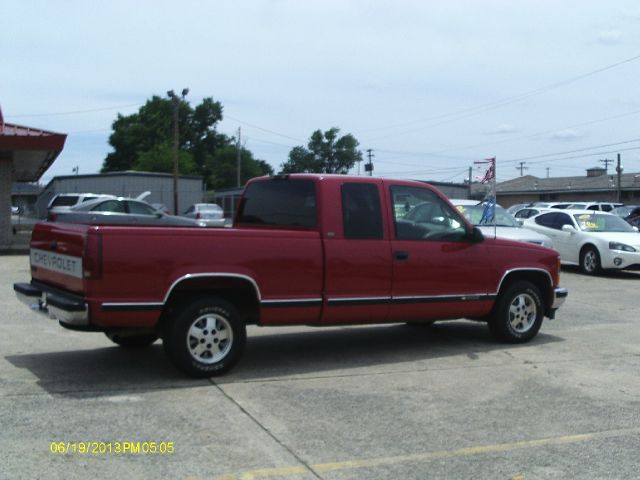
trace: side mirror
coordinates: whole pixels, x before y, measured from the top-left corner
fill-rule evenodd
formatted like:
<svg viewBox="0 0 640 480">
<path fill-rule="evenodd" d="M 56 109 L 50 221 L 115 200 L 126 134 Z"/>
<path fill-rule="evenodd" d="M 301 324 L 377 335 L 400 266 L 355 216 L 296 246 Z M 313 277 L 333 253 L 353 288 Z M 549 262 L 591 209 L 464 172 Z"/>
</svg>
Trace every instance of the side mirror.
<svg viewBox="0 0 640 480">
<path fill-rule="evenodd" d="M 566 224 L 562 226 L 561 230 L 568 233 L 576 233 L 576 229 L 573 226 Z"/>
<path fill-rule="evenodd" d="M 522 227 L 524 223 L 524 220 L 519 218 L 517 218 L 516 221 L 518 225 L 518 226 Z"/>
<path fill-rule="evenodd" d="M 480 229 L 476 226 L 474 226 L 472 231 L 469 235 L 469 237 L 472 243 L 479 243 L 483 241 L 484 239 L 484 235 Z"/>
</svg>

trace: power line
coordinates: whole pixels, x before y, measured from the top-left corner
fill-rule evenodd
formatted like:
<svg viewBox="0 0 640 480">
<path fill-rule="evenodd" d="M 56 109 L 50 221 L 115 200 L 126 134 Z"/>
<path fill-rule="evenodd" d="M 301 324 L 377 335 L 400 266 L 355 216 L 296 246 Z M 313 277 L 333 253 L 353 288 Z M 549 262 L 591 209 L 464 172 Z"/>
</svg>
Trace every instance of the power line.
<svg viewBox="0 0 640 480">
<path fill-rule="evenodd" d="M 30 114 L 23 114 L 11 115 L 7 118 L 24 118 L 37 117 L 60 116 L 91 113 L 105 111 L 115 110 L 123 108 L 138 107 L 144 105 L 140 103 L 135 104 L 121 105 L 117 106 L 79 110 L 59 112 L 42 113 Z"/>
<path fill-rule="evenodd" d="M 305 143 L 304 141 L 297 138 L 267 129 L 244 121 L 230 116 L 226 114 L 224 117 L 242 124 L 265 132 L 295 141 L 299 143 Z"/>
<path fill-rule="evenodd" d="M 606 144 L 599 145 L 572 150 L 558 152 L 538 155 L 513 159 L 508 159 L 501 162 L 502 164 L 509 163 L 517 163 L 523 161 L 533 160 L 538 159 L 549 157 L 554 157 L 573 153 L 584 152 L 595 149 L 627 144 L 636 142 L 640 142 L 640 138 L 636 138 L 634 139 Z M 542 163 L 540 162 L 531 162 L 534 163 Z"/>
<path fill-rule="evenodd" d="M 433 155 L 439 155 L 446 152 L 491 146 L 520 140 L 537 138 L 543 135 L 563 130 L 580 127 L 617 119 L 640 114 L 640 110 L 636 110 L 627 113 L 596 119 L 567 126 L 557 127 L 532 134 L 515 137 L 492 142 L 487 142 L 479 144 L 468 145 L 463 147 L 448 147 L 444 149 L 427 153 Z"/>
<path fill-rule="evenodd" d="M 373 131 L 387 130 L 427 122 L 434 120 L 443 120 L 438 122 L 425 125 L 419 128 L 385 136 L 378 139 L 382 139 L 405 134 L 440 125 L 472 116 L 532 97 L 550 91 L 586 78 L 634 61 L 640 59 L 640 54 L 621 61 L 560 81 L 526 92 L 477 106 L 468 108 L 453 112 L 395 125 L 368 130 Z"/>
</svg>

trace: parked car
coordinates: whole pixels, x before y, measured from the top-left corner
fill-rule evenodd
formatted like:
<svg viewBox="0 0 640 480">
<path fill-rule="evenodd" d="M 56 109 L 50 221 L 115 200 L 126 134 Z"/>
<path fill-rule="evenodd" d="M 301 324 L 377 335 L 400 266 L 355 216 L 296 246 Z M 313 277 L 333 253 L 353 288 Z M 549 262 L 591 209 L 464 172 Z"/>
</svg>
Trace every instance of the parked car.
<svg viewBox="0 0 640 480">
<path fill-rule="evenodd" d="M 623 203 L 598 202 L 576 202 L 571 204 L 566 208 L 573 209 L 592 210 L 609 212 L 618 207 L 623 206 Z"/>
<path fill-rule="evenodd" d="M 152 203 L 151 206 L 155 209 L 167 214 L 170 214 L 170 212 L 169 208 L 165 205 L 161 203 Z"/>
<path fill-rule="evenodd" d="M 622 218 L 628 223 L 633 226 L 640 228 L 640 205 L 627 205 L 623 206 L 617 207 L 610 212 Z"/>
<path fill-rule="evenodd" d="M 564 209 L 569 208 L 570 202 L 535 202 L 532 206 L 536 208 L 545 208 Z"/>
<path fill-rule="evenodd" d="M 522 208 L 512 213 L 516 220 L 523 220 L 537 215 L 549 209 L 545 208 L 540 208 L 533 206 L 529 206 L 531 207 Z"/>
<path fill-rule="evenodd" d="M 452 200 L 453 204 L 465 217 L 471 223 L 479 227 L 485 236 L 492 237 L 502 238 L 527 242 L 552 248 L 552 244 L 551 239 L 541 234 L 527 228 L 522 228 L 515 218 L 499 205 L 495 207 L 496 226 L 482 222 L 485 207 L 483 204 L 469 205 L 465 205 L 458 201 Z"/>
<path fill-rule="evenodd" d="M 637 229 L 633 227 L 617 216 L 606 212 L 597 212 L 590 210 L 567 210 L 556 212 L 548 211 L 524 221 L 525 226 L 546 235 L 551 238 L 555 249 L 560 253 L 560 259 L 563 264 L 578 265 L 585 274 L 597 274 L 603 269 L 624 269 L 640 265 L 640 234 Z"/>
<path fill-rule="evenodd" d="M 196 220 L 205 226 L 214 227 L 223 227 L 225 224 L 224 212 L 220 206 L 216 204 L 206 203 L 198 203 L 190 206 L 182 216 L 188 218 L 194 219 Z"/>
<path fill-rule="evenodd" d="M 115 195 L 87 193 L 62 193 L 60 194 L 56 194 L 50 201 L 47 208 L 48 212 L 61 212 L 69 210 L 70 208 L 85 202 L 98 199 L 113 198 L 111 199 L 117 198 Z"/>
<path fill-rule="evenodd" d="M 70 223 L 116 225 L 128 225 L 132 224 L 158 226 L 205 226 L 203 223 L 190 219 L 168 215 L 156 209 L 145 202 L 134 199 L 118 197 L 116 198 L 99 198 L 81 203 L 64 211 L 50 211 L 48 219 L 52 221 Z"/>
<path fill-rule="evenodd" d="M 512 215 L 516 212 L 524 208 L 531 206 L 531 203 L 519 203 L 510 206 L 506 209 L 508 213 L 512 214 Z"/>
</svg>

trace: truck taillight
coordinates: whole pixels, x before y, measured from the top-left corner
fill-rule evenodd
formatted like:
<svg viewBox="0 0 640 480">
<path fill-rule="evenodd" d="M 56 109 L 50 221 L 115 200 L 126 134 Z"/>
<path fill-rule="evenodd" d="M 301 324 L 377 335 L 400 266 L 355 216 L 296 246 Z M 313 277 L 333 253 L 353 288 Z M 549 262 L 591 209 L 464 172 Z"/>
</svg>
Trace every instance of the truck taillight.
<svg viewBox="0 0 640 480">
<path fill-rule="evenodd" d="M 554 279 L 553 277 L 554 285 L 556 286 L 560 285 L 560 279 L 561 263 L 559 255 L 557 258 L 557 264 L 556 269 L 554 273 Z"/>
<path fill-rule="evenodd" d="M 101 277 L 102 273 L 102 235 L 98 233 L 87 235 L 83 255 L 83 277 L 86 279 L 96 279 Z"/>
</svg>

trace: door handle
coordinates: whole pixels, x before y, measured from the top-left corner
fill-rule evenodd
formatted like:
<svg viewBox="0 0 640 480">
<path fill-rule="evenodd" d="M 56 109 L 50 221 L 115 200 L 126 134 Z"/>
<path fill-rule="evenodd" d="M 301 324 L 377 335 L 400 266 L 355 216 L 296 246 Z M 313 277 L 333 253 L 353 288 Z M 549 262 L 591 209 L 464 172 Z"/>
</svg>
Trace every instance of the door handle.
<svg viewBox="0 0 640 480">
<path fill-rule="evenodd" d="M 409 252 L 405 251 L 395 251 L 394 254 L 395 259 L 398 260 L 408 260 L 409 256 Z"/>
</svg>

